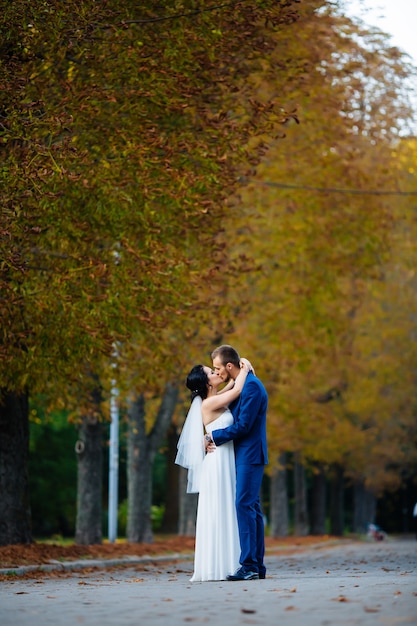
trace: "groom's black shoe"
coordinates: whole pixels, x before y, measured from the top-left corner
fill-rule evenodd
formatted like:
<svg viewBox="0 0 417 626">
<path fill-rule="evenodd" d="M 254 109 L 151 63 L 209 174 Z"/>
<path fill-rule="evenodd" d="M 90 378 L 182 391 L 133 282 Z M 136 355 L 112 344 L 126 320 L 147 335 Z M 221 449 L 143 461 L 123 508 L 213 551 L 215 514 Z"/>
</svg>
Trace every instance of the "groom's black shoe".
<svg viewBox="0 0 417 626">
<path fill-rule="evenodd" d="M 247 570 L 246 570 L 242 567 L 241 567 L 233 574 L 229 575 L 226 577 L 228 581 L 245 581 L 259 579 L 259 575 L 258 572 Z"/>
</svg>

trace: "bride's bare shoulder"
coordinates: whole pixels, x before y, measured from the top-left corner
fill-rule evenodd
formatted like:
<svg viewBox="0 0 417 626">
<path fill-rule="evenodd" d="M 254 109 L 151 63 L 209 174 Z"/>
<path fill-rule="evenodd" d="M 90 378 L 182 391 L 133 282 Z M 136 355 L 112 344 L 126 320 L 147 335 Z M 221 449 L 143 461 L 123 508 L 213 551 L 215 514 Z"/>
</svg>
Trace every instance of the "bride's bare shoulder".
<svg viewBox="0 0 417 626">
<path fill-rule="evenodd" d="M 225 407 L 220 408 L 218 407 L 213 407 L 212 403 L 206 401 L 208 398 L 202 402 L 202 414 L 204 426 L 214 421 L 221 416 L 226 409 Z"/>
</svg>

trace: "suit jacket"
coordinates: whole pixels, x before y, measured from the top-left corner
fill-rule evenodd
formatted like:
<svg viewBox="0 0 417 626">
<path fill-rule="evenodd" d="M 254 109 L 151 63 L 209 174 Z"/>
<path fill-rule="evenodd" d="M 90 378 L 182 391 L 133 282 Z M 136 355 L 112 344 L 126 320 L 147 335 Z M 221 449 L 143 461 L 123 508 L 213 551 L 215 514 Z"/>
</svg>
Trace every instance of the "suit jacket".
<svg viewBox="0 0 417 626">
<path fill-rule="evenodd" d="M 268 459 L 266 433 L 266 414 L 268 402 L 267 393 L 261 381 L 251 371 L 247 376 L 243 389 L 238 399 L 231 404 L 230 408 L 234 418 L 234 423 L 230 426 L 223 429 L 217 429 L 212 432 L 212 437 L 216 445 L 220 445 L 229 441 L 234 440 L 236 464 L 268 464 Z"/>
</svg>

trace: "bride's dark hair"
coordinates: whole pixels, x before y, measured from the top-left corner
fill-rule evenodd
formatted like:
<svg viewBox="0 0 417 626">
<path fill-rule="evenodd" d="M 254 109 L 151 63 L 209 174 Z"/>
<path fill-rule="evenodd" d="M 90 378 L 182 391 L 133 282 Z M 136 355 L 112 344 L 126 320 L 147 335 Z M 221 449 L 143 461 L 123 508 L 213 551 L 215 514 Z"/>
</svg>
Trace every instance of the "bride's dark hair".
<svg viewBox="0 0 417 626">
<path fill-rule="evenodd" d="M 193 400 L 196 396 L 200 396 L 203 400 L 207 397 L 208 391 L 208 377 L 205 371 L 203 365 L 195 365 L 191 370 L 187 377 L 186 384 L 187 388 L 191 391 L 191 400 Z"/>
</svg>

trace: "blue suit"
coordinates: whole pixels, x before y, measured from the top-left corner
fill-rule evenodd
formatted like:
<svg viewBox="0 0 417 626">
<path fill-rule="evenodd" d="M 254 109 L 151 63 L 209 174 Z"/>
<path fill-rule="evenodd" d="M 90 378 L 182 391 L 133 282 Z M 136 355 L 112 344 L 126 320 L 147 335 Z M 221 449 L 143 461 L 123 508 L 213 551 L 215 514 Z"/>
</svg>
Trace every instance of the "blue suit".
<svg viewBox="0 0 417 626">
<path fill-rule="evenodd" d="M 264 541 L 264 525 L 260 502 L 260 492 L 264 470 L 264 465 L 268 463 L 268 459 L 266 435 L 266 415 L 268 400 L 267 392 L 259 379 L 251 371 L 247 376 L 243 389 L 238 399 L 231 404 L 230 408 L 234 418 L 234 423 L 227 428 L 214 430 L 212 434 L 212 438 L 217 446 L 232 440 L 234 444 L 236 464 L 236 507 L 241 551 L 240 564 L 245 570 L 258 572 L 260 575 L 265 574 L 264 557 L 265 548 Z"/>
</svg>

